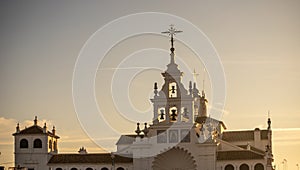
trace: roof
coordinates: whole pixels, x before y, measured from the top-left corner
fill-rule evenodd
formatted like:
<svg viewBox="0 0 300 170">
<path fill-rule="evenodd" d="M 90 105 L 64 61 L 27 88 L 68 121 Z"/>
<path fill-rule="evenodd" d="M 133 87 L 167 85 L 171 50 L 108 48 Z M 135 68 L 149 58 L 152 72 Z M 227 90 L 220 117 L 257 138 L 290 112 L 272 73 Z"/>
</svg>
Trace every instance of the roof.
<svg viewBox="0 0 300 170">
<path fill-rule="evenodd" d="M 217 160 L 241 160 L 258 159 L 264 159 L 264 154 L 259 154 L 261 153 L 254 152 L 250 150 L 237 150 L 233 151 L 221 151 L 217 152 Z"/>
<path fill-rule="evenodd" d="M 99 153 L 97 154 L 61 154 L 53 155 L 50 159 L 48 163 L 49 164 L 59 164 L 78 163 L 94 164 L 105 163 L 112 163 L 112 158 L 110 153 Z M 133 158 L 127 157 L 123 157 L 118 155 L 114 155 L 114 162 L 117 163 L 131 163 L 133 162 Z"/>
<path fill-rule="evenodd" d="M 226 127 L 224 123 L 223 122 L 213 118 L 205 116 L 200 116 L 202 117 L 197 117 L 195 120 L 196 123 L 198 123 L 202 124 L 206 122 L 206 121 L 210 122 L 208 121 L 215 122 L 216 122 L 222 125 L 225 130 L 226 128 Z"/>
<path fill-rule="evenodd" d="M 263 154 L 266 152 L 258 148 L 254 147 L 250 145 L 250 150 L 253 150 L 251 151 L 257 152 Z M 242 149 L 247 149 L 248 146 L 246 145 L 236 145 L 239 147 L 244 148 Z"/>
<path fill-rule="evenodd" d="M 26 128 L 22 130 L 18 133 L 15 133 L 12 135 L 16 136 L 14 135 L 25 134 L 45 134 L 42 127 L 35 125 L 32 126 L 28 128 Z M 47 135 L 57 138 L 59 138 L 59 136 L 53 134 L 52 132 L 48 131 L 47 130 Z"/>
<path fill-rule="evenodd" d="M 134 139 L 138 136 L 137 135 L 133 135 L 129 134 L 131 135 L 121 135 L 121 136 L 117 142 L 116 145 L 123 144 L 131 144 L 136 140 Z M 143 138 L 143 135 L 142 136 Z"/>
<path fill-rule="evenodd" d="M 254 131 L 256 130 L 247 130 L 245 131 L 224 131 L 222 136 L 222 140 L 229 141 L 249 141 L 254 140 Z M 261 138 L 262 139 L 268 139 L 268 130 L 260 130 Z"/>
</svg>

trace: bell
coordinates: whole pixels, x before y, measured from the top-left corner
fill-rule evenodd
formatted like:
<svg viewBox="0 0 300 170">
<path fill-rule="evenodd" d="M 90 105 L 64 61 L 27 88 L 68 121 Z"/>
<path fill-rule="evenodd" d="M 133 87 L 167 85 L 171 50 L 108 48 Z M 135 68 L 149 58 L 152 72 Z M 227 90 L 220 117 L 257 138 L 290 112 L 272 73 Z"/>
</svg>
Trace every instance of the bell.
<svg viewBox="0 0 300 170">
<path fill-rule="evenodd" d="M 174 121 L 176 120 L 175 116 L 176 118 L 176 110 L 174 109 L 170 111 L 172 112 L 171 116 L 172 117 L 171 120 Z"/>
<path fill-rule="evenodd" d="M 160 120 L 163 120 L 164 118 L 164 114 L 165 116 L 164 111 L 162 108 L 160 111 L 161 112 L 160 115 Z"/>
<path fill-rule="evenodd" d="M 174 94 L 175 92 L 175 86 L 172 86 L 171 92 Z"/>
</svg>

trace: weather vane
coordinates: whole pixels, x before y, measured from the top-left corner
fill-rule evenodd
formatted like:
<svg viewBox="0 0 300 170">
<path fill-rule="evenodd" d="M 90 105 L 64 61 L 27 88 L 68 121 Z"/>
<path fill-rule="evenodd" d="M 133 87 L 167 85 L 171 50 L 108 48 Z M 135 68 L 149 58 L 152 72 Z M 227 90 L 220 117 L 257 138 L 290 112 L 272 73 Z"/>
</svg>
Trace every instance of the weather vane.
<svg viewBox="0 0 300 170">
<path fill-rule="evenodd" d="M 169 35 L 171 38 L 171 50 L 170 48 L 171 52 L 174 52 L 175 48 L 174 50 L 174 39 L 173 38 L 175 34 L 176 36 L 176 33 L 180 33 L 184 31 L 180 31 L 175 29 L 173 24 L 171 24 L 169 29 L 167 30 L 169 31 L 160 32 L 163 34 L 169 34 Z"/>
</svg>

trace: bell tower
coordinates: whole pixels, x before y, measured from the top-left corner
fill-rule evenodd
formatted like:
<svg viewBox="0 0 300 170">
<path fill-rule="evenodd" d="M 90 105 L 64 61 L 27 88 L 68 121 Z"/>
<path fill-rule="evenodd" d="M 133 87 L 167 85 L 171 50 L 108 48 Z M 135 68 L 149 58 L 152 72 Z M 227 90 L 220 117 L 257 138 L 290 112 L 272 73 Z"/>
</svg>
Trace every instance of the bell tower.
<svg viewBox="0 0 300 170">
<path fill-rule="evenodd" d="M 16 132 L 13 134 L 14 138 L 14 145 L 15 163 L 15 167 L 24 167 L 30 170 L 48 169 L 47 163 L 51 156 L 58 153 L 58 149 L 57 144 L 59 138 L 56 134 L 54 126 L 52 130 L 48 132 L 46 122 L 43 127 L 39 126 L 37 116 L 36 116 L 33 122 L 33 125 L 29 127 L 25 127 L 22 131 L 20 128 L 19 122 L 16 127 Z"/>
<path fill-rule="evenodd" d="M 175 54 L 174 39 L 174 35 L 182 32 L 175 29 L 172 24 L 168 30 L 169 31 L 161 32 L 164 34 L 168 34 L 171 39 L 170 58 L 170 62 L 167 66 L 166 72 L 161 73 L 164 79 L 164 83 L 160 91 L 158 91 L 158 86 L 156 82 L 154 84 L 154 96 L 151 100 L 153 104 L 153 110 L 154 114 L 153 119 L 153 124 L 163 123 L 165 124 L 180 123 L 184 122 L 193 123 L 193 103 L 192 90 L 190 86 L 189 93 L 182 83 L 183 72 L 180 71 L 177 64 L 175 62 Z"/>
</svg>

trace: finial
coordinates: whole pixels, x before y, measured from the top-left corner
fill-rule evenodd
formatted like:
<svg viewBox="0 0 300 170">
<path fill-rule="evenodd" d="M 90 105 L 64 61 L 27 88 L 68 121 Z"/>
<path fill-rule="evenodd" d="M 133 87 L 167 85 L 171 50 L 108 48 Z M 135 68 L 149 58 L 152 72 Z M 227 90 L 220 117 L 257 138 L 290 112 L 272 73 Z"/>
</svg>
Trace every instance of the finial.
<svg viewBox="0 0 300 170">
<path fill-rule="evenodd" d="M 157 96 L 158 92 L 158 91 L 157 88 L 158 90 L 157 83 L 158 82 L 155 82 L 154 85 L 154 95 Z"/>
<path fill-rule="evenodd" d="M 189 94 L 192 95 L 192 81 L 189 81 Z"/>
<path fill-rule="evenodd" d="M 149 129 L 147 127 L 147 123 L 144 123 L 145 126 L 143 130 L 142 130 L 145 136 L 146 138 L 149 131 Z"/>
<path fill-rule="evenodd" d="M 46 125 L 46 121 L 44 124 L 44 128 L 48 127 Z"/>
<path fill-rule="evenodd" d="M 180 33 L 183 31 L 179 31 L 175 29 L 173 24 L 171 24 L 169 29 L 167 29 L 169 30 L 161 33 L 164 34 L 168 34 L 171 38 L 171 49 L 170 47 L 171 53 L 174 53 L 175 50 L 174 45 L 174 39 L 173 38 L 175 34 L 176 36 L 176 33 Z"/>
<path fill-rule="evenodd" d="M 56 130 L 54 125 L 52 131 L 53 135 L 55 135 Z"/>
<path fill-rule="evenodd" d="M 35 116 L 34 123 L 35 127 L 37 124 L 37 116 Z"/>
<path fill-rule="evenodd" d="M 16 128 L 16 133 L 19 133 L 20 131 L 19 123 L 18 121 Z"/>
<path fill-rule="evenodd" d="M 47 133 L 47 126 L 45 121 L 43 129 L 43 133 Z"/>
<path fill-rule="evenodd" d="M 135 132 L 137 133 L 137 136 L 140 136 L 141 131 L 139 126 L 140 124 L 141 123 L 137 123 L 137 128 Z"/>
<path fill-rule="evenodd" d="M 268 130 L 272 129 L 271 128 L 271 124 L 270 111 L 268 111 L 268 122 L 267 120 L 268 126 Z"/>
</svg>

